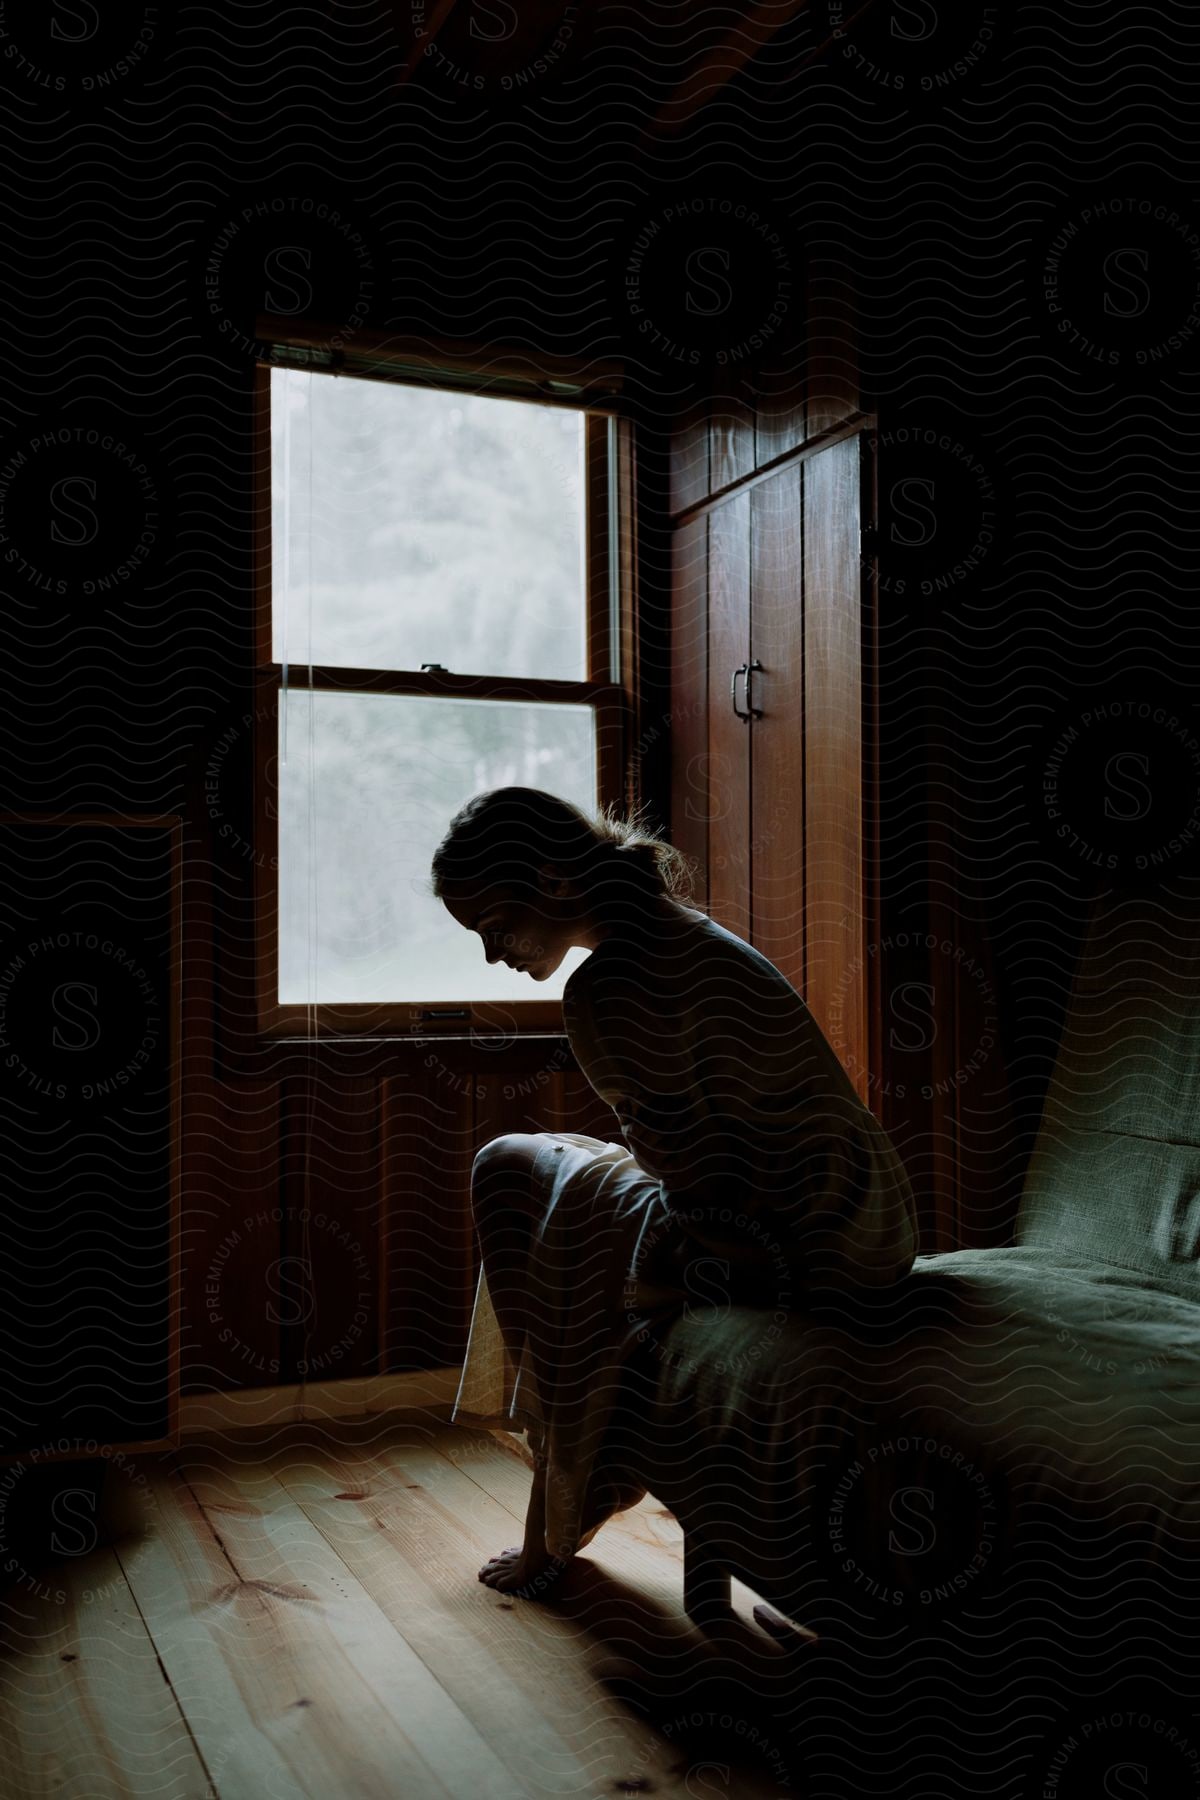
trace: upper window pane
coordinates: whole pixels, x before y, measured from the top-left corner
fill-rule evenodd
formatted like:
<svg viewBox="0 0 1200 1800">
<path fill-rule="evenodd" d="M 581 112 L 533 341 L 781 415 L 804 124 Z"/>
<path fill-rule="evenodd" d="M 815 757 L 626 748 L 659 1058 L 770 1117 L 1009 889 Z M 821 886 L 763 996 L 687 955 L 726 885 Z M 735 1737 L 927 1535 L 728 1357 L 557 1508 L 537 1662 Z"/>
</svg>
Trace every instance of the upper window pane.
<svg viewBox="0 0 1200 1800">
<path fill-rule="evenodd" d="M 455 673 L 586 679 L 586 591 L 584 561 L 584 452 L 586 415 L 580 411 L 303 371 L 271 370 L 273 661 L 408 671 L 432 661 Z"/>
</svg>

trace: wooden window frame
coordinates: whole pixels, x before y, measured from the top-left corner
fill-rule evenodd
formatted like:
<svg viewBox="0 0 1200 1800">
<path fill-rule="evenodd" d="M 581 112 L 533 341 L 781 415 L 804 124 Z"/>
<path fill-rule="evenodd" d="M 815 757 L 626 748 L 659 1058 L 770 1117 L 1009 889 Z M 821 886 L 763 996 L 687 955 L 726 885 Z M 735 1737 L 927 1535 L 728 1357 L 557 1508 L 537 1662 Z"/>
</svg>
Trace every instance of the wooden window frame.
<svg viewBox="0 0 1200 1800">
<path fill-rule="evenodd" d="M 636 708 L 636 641 L 634 581 L 634 425 L 604 389 L 596 393 L 562 382 L 535 382 L 517 373 L 497 377 L 494 364 L 474 370 L 453 361 L 416 367 L 401 354 L 392 365 L 382 346 L 367 346 L 359 360 L 307 360 L 302 333 L 276 345 L 255 372 L 253 405 L 254 517 L 254 657 L 255 665 L 254 842 L 255 993 L 258 1031 L 267 1038 L 382 1038 L 414 1040 L 537 1036 L 563 1031 L 559 1000 L 280 1004 L 278 996 L 278 827 L 275 777 L 282 667 L 272 660 L 271 428 L 270 383 L 274 367 L 306 367 L 318 372 L 471 393 L 581 411 L 587 415 L 585 494 L 587 676 L 577 681 L 288 664 L 287 690 L 581 704 L 594 709 L 598 804 L 636 802 L 627 755 Z"/>
</svg>

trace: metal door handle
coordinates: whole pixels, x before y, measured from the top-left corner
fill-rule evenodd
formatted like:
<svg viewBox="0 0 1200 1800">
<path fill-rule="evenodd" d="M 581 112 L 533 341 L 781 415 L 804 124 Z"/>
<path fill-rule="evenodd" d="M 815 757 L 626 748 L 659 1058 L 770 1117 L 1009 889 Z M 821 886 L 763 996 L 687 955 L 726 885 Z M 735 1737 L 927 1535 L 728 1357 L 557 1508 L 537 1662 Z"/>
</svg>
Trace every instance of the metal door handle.
<svg viewBox="0 0 1200 1800">
<path fill-rule="evenodd" d="M 759 659 L 756 659 L 746 666 L 745 702 L 747 710 L 744 717 L 760 718 L 764 716 L 762 710 L 755 707 L 751 704 L 751 676 L 754 671 L 763 669 L 763 665 Z"/>
<path fill-rule="evenodd" d="M 764 716 L 761 710 L 750 705 L 750 679 L 753 671 L 763 669 L 763 665 L 758 658 L 752 662 L 742 664 L 734 671 L 731 680 L 731 701 L 735 714 L 744 722 L 748 722 L 751 717 L 759 718 Z M 746 710 L 739 709 L 737 697 L 737 682 L 740 675 L 745 675 L 746 681 L 745 694 Z"/>
</svg>

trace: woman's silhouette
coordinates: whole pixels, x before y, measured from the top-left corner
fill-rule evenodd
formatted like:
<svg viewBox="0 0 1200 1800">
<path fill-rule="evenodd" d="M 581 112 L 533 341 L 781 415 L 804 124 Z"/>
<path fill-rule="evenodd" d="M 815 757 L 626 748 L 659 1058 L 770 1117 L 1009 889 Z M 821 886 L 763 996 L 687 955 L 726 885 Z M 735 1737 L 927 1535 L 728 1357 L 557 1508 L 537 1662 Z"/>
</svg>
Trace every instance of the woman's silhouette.
<svg viewBox="0 0 1200 1800">
<path fill-rule="evenodd" d="M 916 1204 L 891 1139 L 860 1099 L 801 996 L 765 956 L 685 902 L 687 863 L 669 844 L 607 810 L 593 817 L 544 790 L 508 786 L 475 796 L 456 814 L 433 859 L 433 890 L 461 926 L 479 932 L 486 955 L 545 981 L 574 945 L 593 952 L 568 978 L 563 997 L 564 1027 L 579 1067 L 620 1123 L 619 1141 L 553 1131 L 501 1136 L 479 1150 L 472 1168 L 472 1203 L 483 1263 L 454 1421 L 527 1431 L 536 1467 L 523 1544 L 487 1562 L 479 1578 L 501 1591 L 536 1595 L 615 1510 L 642 1497 L 607 1474 L 596 1459 L 627 1361 L 686 1307 L 700 1269 L 710 1298 L 715 1274 L 727 1305 L 778 1304 L 780 1261 L 789 1273 L 794 1304 L 894 1282 L 908 1272 L 916 1250 Z"/>
</svg>

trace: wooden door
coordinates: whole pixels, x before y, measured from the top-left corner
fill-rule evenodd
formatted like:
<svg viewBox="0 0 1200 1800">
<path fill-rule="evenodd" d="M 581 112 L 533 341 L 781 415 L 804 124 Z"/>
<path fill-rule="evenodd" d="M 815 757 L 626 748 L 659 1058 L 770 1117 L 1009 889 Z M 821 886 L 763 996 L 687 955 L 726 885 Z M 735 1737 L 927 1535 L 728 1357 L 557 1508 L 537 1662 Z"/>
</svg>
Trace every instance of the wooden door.
<svg viewBox="0 0 1200 1800">
<path fill-rule="evenodd" d="M 747 728 L 751 741 L 751 788 L 749 851 L 752 869 L 751 941 L 779 968 L 802 994 L 806 992 L 805 915 L 805 748 L 803 529 L 803 465 L 796 462 L 752 491 L 752 602 L 747 639 L 749 660 L 762 665 L 752 671 L 750 697 L 756 714 Z"/>
<path fill-rule="evenodd" d="M 859 436 L 852 436 L 787 467 L 752 491 L 749 658 L 762 665 L 752 673 L 750 859 L 751 939 L 805 997 L 863 1098 L 868 1098 L 866 895 L 864 887 L 863 722 L 864 653 L 861 584 L 861 456 Z"/>
<path fill-rule="evenodd" d="M 731 685 L 734 672 L 748 660 L 751 583 L 751 491 L 737 494 L 713 510 L 708 519 L 709 598 L 708 817 L 709 910 L 713 919 L 747 941 L 751 932 L 751 858 L 750 854 L 751 762 L 749 723 L 735 712 Z M 737 705 L 743 708 L 744 676 L 738 684 Z"/>
<path fill-rule="evenodd" d="M 864 652 L 861 568 L 861 444 L 857 435 L 839 442 L 803 464 L 804 612 L 804 728 L 806 1000 L 864 1100 L 870 1097 L 867 1017 L 868 961 L 873 949 L 867 944 L 863 788 L 864 733 L 863 724 Z"/>
<path fill-rule="evenodd" d="M 864 1100 L 871 1098 L 867 992 L 875 985 L 866 883 L 874 861 L 864 852 L 865 694 L 872 679 L 864 627 L 861 533 L 863 463 L 862 434 L 853 430 L 830 441 L 805 444 L 773 474 L 740 476 L 733 487 L 689 506 L 676 522 L 672 675 L 672 826 L 676 842 L 697 859 L 699 901 L 717 921 L 760 948 L 802 993 Z M 736 711 L 729 689 L 733 673 L 750 665 L 739 681 Z"/>
</svg>

